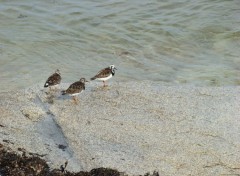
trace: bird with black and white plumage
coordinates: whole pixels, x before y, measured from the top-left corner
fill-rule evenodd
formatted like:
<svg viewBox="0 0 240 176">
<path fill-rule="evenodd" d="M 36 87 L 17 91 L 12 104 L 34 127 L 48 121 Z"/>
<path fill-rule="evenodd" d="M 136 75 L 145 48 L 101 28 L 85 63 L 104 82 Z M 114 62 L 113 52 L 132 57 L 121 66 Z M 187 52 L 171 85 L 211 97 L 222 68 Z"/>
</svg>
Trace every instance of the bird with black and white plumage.
<svg viewBox="0 0 240 176">
<path fill-rule="evenodd" d="M 104 83 L 109 79 L 112 78 L 115 74 L 115 70 L 117 70 L 117 69 L 114 65 L 110 65 L 110 66 L 99 71 L 95 76 L 90 79 L 93 80 L 103 81 L 104 86 L 103 84 L 103 86 L 105 87 L 108 86 Z"/>
<path fill-rule="evenodd" d="M 62 95 L 69 94 L 67 95 L 72 96 L 75 103 L 76 105 L 77 103 L 77 101 L 76 96 L 83 92 L 85 89 L 85 83 L 88 82 L 85 78 L 81 78 L 79 81 L 75 82 L 68 87 L 68 89 L 67 89 L 63 91 L 62 90 Z"/>
<path fill-rule="evenodd" d="M 61 75 L 59 69 L 57 69 L 54 74 L 51 75 L 47 80 L 44 85 L 45 88 L 48 87 L 50 88 L 51 91 L 51 87 L 56 86 L 60 84 L 62 77 L 61 79 Z"/>
</svg>

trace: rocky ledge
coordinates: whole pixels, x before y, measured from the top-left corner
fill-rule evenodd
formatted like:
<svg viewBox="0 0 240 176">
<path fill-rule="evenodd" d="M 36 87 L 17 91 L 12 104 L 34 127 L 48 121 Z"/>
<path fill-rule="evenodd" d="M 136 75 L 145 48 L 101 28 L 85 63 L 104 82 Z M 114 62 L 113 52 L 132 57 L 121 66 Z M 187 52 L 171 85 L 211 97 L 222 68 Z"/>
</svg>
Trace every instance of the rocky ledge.
<svg viewBox="0 0 240 176">
<path fill-rule="evenodd" d="M 51 168 L 59 168 L 64 162 L 68 162 L 67 169 L 72 172 L 87 171 L 97 168 L 111 168 L 130 175 L 140 175 L 147 172 L 158 172 L 160 176 L 167 176 L 196 175 L 200 176 L 225 175 L 240 175 L 240 87 L 204 87 L 182 86 L 163 86 L 153 82 L 129 82 L 125 83 L 115 83 L 106 88 L 99 87 L 95 82 L 87 85 L 86 91 L 79 96 L 79 102 L 76 106 L 69 96 L 61 96 L 60 91 L 70 84 L 63 84 L 59 89 L 52 91 L 36 86 L 23 90 L 0 93 L 0 133 L 1 143 L 17 151 L 21 148 L 44 159 Z"/>
</svg>

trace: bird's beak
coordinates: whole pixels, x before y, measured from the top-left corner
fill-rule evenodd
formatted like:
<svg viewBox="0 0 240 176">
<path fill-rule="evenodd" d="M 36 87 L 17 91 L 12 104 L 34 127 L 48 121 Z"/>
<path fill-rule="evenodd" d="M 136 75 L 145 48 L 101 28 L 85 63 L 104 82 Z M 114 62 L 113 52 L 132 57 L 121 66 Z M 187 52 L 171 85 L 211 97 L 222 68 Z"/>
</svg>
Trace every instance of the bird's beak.
<svg viewBox="0 0 240 176">
<path fill-rule="evenodd" d="M 116 66 L 114 69 L 117 70 Z"/>
<path fill-rule="evenodd" d="M 90 82 L 87 80 L 85 80 L 85 82 Z"/>
</svg>

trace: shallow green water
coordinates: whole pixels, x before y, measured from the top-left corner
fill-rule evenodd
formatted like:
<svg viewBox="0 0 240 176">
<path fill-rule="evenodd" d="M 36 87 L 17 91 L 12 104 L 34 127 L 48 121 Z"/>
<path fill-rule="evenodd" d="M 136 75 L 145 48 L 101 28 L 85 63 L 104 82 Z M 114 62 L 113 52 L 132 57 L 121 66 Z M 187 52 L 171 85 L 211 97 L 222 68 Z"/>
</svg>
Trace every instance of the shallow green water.
<svg viewBox="0 0 240 176">
<path fill-rule="evenodd" d="M 19 88 L 23 88 L 38 83 L 43 83 L 56 68 L 60 68 L 63 78 L 63 82 L 70 82 L 75 81 L 82 77 L 90 78 L 100 69 L 114 63 L 118 69 L 113 81 L 148 80 L 158 81 L 163 84 L 192 84 L 200 86 L 209 86 L 240 85 L 240 0 L 174 0 L 170 1 L 164 0 L 150 0 L 145 2 L 137 0 L 110 0 L 106 1 L 88 0 L 47 0 L 39 1 L 21 0 L 5 1 L 1 0 L 0 5 L 0 84 L 1 91 L 13 90 Z"/>
</svg>

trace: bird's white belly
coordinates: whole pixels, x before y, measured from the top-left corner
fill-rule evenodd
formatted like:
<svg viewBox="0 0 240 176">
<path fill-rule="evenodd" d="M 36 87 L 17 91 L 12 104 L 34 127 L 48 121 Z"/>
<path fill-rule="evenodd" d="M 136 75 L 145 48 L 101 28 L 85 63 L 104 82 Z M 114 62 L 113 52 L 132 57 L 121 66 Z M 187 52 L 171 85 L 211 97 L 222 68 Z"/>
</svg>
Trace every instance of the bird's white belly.
<svg viewBox="0 0 240 176">
<path fill-rule="evenodd" d="M 103 81 L 105 81 L 111 78 L 112 76 L 112 75 L 111 73 L 108 77 L 102 78 L 96 78 L 96 80 Z"/>
<path fill-rule="evenodd" d="M 76 96 L 80 94 L 81 93 L 83 92 L 78 92 L 80 93 L 69 94 L 69 96 Z"/>
<path fill-rule="evenodd" d="M 60 84 L 55 84 L 57 85 L 49 86 L 52 88 L 58 88 Z"/>
</svg>

